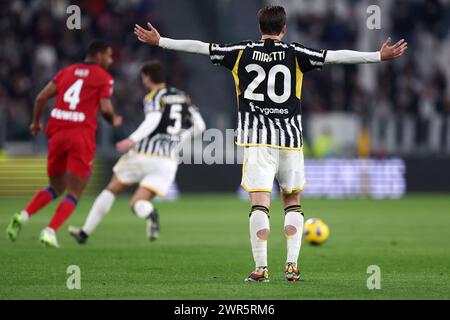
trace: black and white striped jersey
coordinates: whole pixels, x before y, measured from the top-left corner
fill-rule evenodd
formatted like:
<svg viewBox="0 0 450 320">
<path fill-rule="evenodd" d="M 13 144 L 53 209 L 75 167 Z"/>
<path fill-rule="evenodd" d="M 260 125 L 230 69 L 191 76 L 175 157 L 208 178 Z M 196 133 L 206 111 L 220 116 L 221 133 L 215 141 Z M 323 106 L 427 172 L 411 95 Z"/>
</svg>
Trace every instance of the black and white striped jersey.
<svg viewBox="0 0 450 320">
<path fill-rule="evenodd" d="M 268 39 L 259 41 L 246 41 L 236 44 L 221 45 L 217 44 L 210 44 L 210 57 L 213 64 L 224 66 L 231 71 L 235 82 L 238 106 L 238 118 L 236 143 L 243 146 L 264 145 L 287 149 L 301 149 L 303 145 L 301 118 L 301 90 L 303 74 L 314 69 L 319 69 L 323 66 L 326 54 L 325 50 L 312 49 L 296 43 L 289 44 Z"/>
<path fill-rule="evenodd" d="M 146 137 L 135 144 L 134 149 L 135 153 L 154 156 L 171 157 L 175 157 L 175 152 L 177 147 L 182 140 L 184 134 L 193 127 L 193 114 L 198 112 L 197 108 L 192 105 L 190 97 L 184 92 L 175 88 L 168 87 L 152 91 L 146 95 L 143 102 L 144 106 L 144 111 L 146 115 L 152 112 L 161 112 L 161 118 L 156 128 Z"/>
</svg>

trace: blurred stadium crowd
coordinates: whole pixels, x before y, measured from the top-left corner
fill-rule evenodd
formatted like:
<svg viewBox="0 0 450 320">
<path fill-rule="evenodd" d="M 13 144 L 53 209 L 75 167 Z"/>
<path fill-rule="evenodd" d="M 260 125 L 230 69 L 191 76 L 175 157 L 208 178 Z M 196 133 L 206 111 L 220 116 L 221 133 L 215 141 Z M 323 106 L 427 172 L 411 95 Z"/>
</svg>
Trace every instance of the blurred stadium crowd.
<svg viewBox="0 0 450 320">
<path fill-rule="evenodd" d="M 316 112 L 345 111 L 359 114 L 362 120 L 363 126 L 370 129 L 373 153 L 378 155 L 391 154 L 415 154 L 419 151 L 437 154 L 450 152 L 450 2 L 445 0 L 433 0 L 361 1 L 291 0 L 279 2 L 285 5 L 291 20 L 290 31 L 290 41 L 297 41 L 320 48 L 341 49 L 354 49 L 364 51 L 375 51 L 389 35 L 396 41 L 402 38 L 407 40 L 409 49 L 406 56 L 395 61 L 377 66 L 329 67 L 305 77 L 303 88 L 303 113 Z M 366 27 L 366 21 L 372 12 L 366 8 L 375 3 L 381 8 L 381 30 L 371 30 Z"/>
<path fill-rule="evenodd" d="M 83 60 L 87 44 L 95 37 L 103 38 L 113 45 L 114 63 L 110 71 L 115 79 L 114 104 L 119 113 L 123 115 L 126 121 L 123 127 L 116 131 L 118 135 L 131 132 L 142 120 L 142 98 L 145 92 L 141 85 L 139 72 L 140 64 L 151 56 L 165 60 L 171 68 L 168 73 L 170 77 L 169 81 L 177 85 L 182 82 L 179 70 L 177 56 L 168 54 L 162 55 L 158 52 L 152 52 L 152 48 L 142 46 L 136 41 L 132 31 L 135 23 L 142 23 L 150 19 L 158 24 L 157 1 L 147 0 L 114 1 L 100 0 L 93 1 L 85 0 L 78 1 L 56 0 L 18 0 L 18 1 L 0 1 L 0 65 L 0 113 L 4 116 L 2 126 L 6 126 L 6 140 L 29 140 L 28 126 L 31 120 L 33 100 L 38 91 L 55 75 L 59 68 Z M 76 4 L 82 9 L 81 30 L 70 30 L 66 29 L 67 7 L 72 4 Z"/>
<path fill-rule="evenodd" d="M 377 50 L 389 34 L 395 41 L 405 37 L 409 44 L 409 51 L 405 58 L 378 67 L 364 66 L 333 66 L 305 77 L 303 85 L 303 109 L 306 116 L 336 112 L 356 113 L 369 136 L 372 154 L 379 155 L 430 153 L 439 154 L 450 153 L 450 5 L 449 0 L 375 1 L 381 8 L 381 30 L 370 30 L 366 27 L 368 1 L 342 0 L 337 1 L 317 0 L 290 0 L 275 2 L 285 6 L 288 14 L 288 41 L 297 41 L 311 47 L 368 51 Z M 134 23 L 143 23 L 148 20 L 154 21 L 164 35 L 164 17 L 158 14 L 160 2 L 156 0 L 115 1 L 111 0 L 81 1 L 47 0 L 0 1 L 0 128 L 0 141 L 29 140 L 28 127 L 31 119 L 32 103 L 35 95 L 60 67 L 82 59 L 83 51 L 90 39 L 101 36 L 113 44 L 115 62 L 111 71 L 115 78 L 114 104 L 126 120 L 123 128 L 115 133 L 118 137 L 128 133 L 142 120 L 141 99 L 144 93 L 138 76 L 140 63 L 151 56 L 161 58 L 168 65 L 169 83 L 182 88 L 187 88 L 188 75 L 183 55 L 165 52 L 140 45 L 131 33 Z M 61 27 L 67 18 L 66 9 L 69 4 L 78 4 L 83 12 L 82 31 L 69 31 Z M 249 12 L 242 10 L 233 19 L 248 19 Z M 236 5 L 236 1 L 216 0 L 221 6 Z M 235 34 L 236 41 L 248 38 L 248 35 Z M 212 105 L 207 108 L 226 109 L 219 105 Z M 268 1 L 255 1 L 260 7 Z M 199 17 L 209 14 L 205 11 L 199 13 Z"/>
</svg>

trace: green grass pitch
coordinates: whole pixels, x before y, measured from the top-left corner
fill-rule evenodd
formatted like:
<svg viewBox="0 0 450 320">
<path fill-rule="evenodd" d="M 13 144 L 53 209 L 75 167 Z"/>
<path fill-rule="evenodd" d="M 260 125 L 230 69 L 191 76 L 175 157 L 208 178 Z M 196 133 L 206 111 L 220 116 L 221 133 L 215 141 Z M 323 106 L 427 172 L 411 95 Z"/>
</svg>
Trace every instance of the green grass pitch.
<svg viewBox="0 0 450 320">
<path fill-rule="evenodd" d="M 249 204 L 232 195 L 184 195 L 178 201 L 157 203 L 161 217 L 161 238 L 153 244 L 145 239 L 145 223 L 130 213 L 127 197 L 119 198 L 112 210 L 85 246 L 77 245 L 66 231 L 69 224 L 81 225 L 94 198 L 84 197 L 74 214 L 58 233 L 61 249 L 44 249 L 38 242 L 39 231 L 47 224 L 55 207 L 54 203 L 35 216 L 23 230 L 17 242 L 12 244 L 3 236 L 0 240 L 0 299 L 420 299 L 450 299 L 450 196 L 410 195 L 401 200 L 321 200 L 305 199 L 303 205 L 306 217 L 320 217 L 330 226 L 331 234 L 328 242 L 318 248 L 303 243 L 300 262 L 305 278 L 304 283 L 286 283 L 283 272 L 286 247 L 283 232 L 283 214 L 280 201 L 274 201 L 271 210 L 271 235 L 269 246 L 270 283 L 244 283 L 243 280 L 253 268 L 248 232 L 248 218 Z M 28 199 L 0 199 L 0 226 L 3 233 L 12 213 L 21 207 Z M 78 265 L 81 270 L 81 290 L 66 289 L 66 270 L 69 265 Z M 381 269 L 381 290 L 367 290 L 368 265 L 378 265 Z"/>
</svg>

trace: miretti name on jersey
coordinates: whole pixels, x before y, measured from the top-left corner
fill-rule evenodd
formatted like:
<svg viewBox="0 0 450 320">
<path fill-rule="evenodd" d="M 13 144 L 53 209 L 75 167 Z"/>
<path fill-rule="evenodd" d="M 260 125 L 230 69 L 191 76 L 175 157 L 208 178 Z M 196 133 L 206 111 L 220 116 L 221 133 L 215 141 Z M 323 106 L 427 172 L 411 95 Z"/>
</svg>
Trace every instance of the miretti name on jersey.
<svg viewBox="0 0 450 320">
<path fill-rule="evenodd" d="M 159 123 L 154 131 L 135 145 L 134 151 L 140 154 L 155 156 L 169 157 L 172 158 L 176 157 L 176 150 L 182 140 L 183 135 L 193 126 L 192 118 L 193 112 L 198 112 L 196 107 L 192 106 L 190 97 L 182 91 L 175 88 L 161 88 L 163 89 L 154 90 L 145 96 L 143 103 L 145 115 L 151 112 L 161 112 L 161 118 Z"/>
<path fill-rule="evenodd" d="M 245 41 L 240 43 L 223 45 L 215 44 L 210 44 L 210 55 L 212 63 L 216 65 L 222 65 L 231 71 L 235 82 L 238 108 L 237 136 L 236 143 L 243 146 L 264 145 L 287 149 L 301 149 L 303 145 L 300 102 L 303 74 L 314 69 L 319 69 L 323 66 L 326 54 L 325 50 L 312 49 L 296 43 L 289 44 L 272 40 L 263 40 L 261 41 Z"/>
</svg>

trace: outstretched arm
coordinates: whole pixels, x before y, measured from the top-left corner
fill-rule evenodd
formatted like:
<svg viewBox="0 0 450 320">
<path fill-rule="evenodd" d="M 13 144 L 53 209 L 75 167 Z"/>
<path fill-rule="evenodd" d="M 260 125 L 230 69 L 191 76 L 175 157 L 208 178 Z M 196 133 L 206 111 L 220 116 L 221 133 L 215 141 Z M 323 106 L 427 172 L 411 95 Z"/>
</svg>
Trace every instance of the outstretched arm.
<svg viewBox="0 0 450 320">
<path fill-rule="evenodd" d="M 389 44 L 392 42 L 390 36 L 382 46 L 380 51 L 374 52 L 363 52 L 347 50 L 328 50 L 325 59 L 325 64 L 354 64 L 375 63 L 379 63 L 379 62 L 398 58 L 405 52 L 407 48 L 407 44 L 403 39 L 399 41 L 395 44 L 391 46 Z"/>
<path fill-rule="evenodd" d="M 209 43 L 205 43 L 200 41 L 194 40 L 176 40 L 168 38 L 161 37 L 158 31 L 149 23 L 147 23 L 149 30 L 145 29 L 140 26 L 136 24 L 134 30 L 135 35 L 137 36 L 138 40 L 144 43 L 154 46 L 159 46 L 166 49 L 191 53 L 205 55 L 209 55 Z"/>
<path fill-rule="evenodd" d="M 138 142 L 147 136 L 154 131 L 157 127 L 160 121 L 162 116 L 161 112 L 150 112 L 146 115 L 145 119 L 137 129 L 127 138 L 120 141 L 116 144 L 116 148 L 118 152 L 123 153 L 127 151 L 131 148 Z"/>
</svg>

